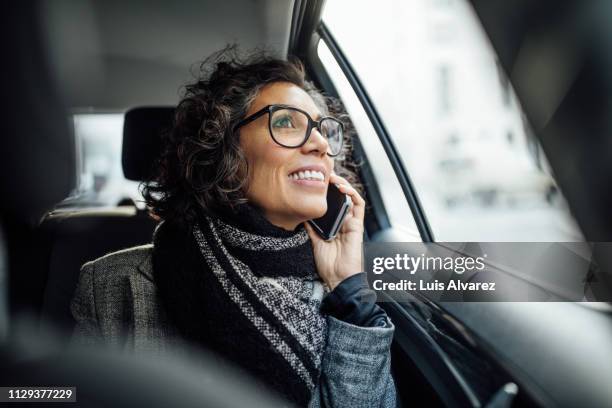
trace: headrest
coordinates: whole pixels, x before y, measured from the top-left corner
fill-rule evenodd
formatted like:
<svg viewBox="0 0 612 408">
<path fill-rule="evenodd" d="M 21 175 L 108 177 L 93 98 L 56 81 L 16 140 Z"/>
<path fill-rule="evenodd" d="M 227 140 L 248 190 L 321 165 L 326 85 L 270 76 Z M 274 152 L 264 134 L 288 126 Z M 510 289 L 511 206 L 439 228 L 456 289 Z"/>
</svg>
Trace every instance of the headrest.
<svg viewBox="0 0 612 408">
<path fill-rule="evenodd" d="M 170 129 L 173 123 L 173 118 L 175 110 L 173 107 L 142 107 L 129 110 L 125 115 L 123 132 L 122 165 L 124 174 L 127 179 L 135 181 L 140 181 L 148 179 L 152 175 L 153 165 L 160 153 L 161 143 L 161 135 Z"/>
<path fill-rule="evenodd" d="M 67 113 L 63 106 L 52 67 L 49 62 L 47 43 L 39 17 L 41 5 L 35 2 L 3 8 L 0 24 L 0 47 L 5 55 L 10 57 L 3 66 L 3 72 L 0 78 L 0 86 L 3 96 L 0 109 L 0 134 L 2 138 L 2 157 L 0 161 L 0 215 L 3 223 L 9 219 L 20 222 L 37 223 L 41 216 L 58 202 L 66 197 L 76 185 L 75 145 L 74 136 L 68 125 Z"/>
</svg>

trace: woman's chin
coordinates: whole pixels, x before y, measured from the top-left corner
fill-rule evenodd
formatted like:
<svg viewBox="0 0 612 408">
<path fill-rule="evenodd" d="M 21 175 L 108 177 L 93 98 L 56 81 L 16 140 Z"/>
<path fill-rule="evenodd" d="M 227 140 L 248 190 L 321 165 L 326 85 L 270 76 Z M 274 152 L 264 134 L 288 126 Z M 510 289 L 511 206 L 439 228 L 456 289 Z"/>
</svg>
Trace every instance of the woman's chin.
<svg viewBox="0 0 612 408">
<path fill-rule="evenodd" d="M 294 203 L 293 207 L 292 205 L 293 212 L 297 218 L 304 220 L 309 220 L 319 218 L 325 214 L 327 210 L 327 202 L 325 201 L 316 200 L 316 202 L 307 202 L 311 200 L 303 200 L 303 201 Z"/>
<path fill-rule="evenodd" d="M 315 219 L 321 217 L 325 214 L 327 210 L 327 206 L 326 205 L 324 206 L 320 206 L 308 208 L 301 212 L 303 215 L 302 219 L 303 218 L 307 220 Z"/>
</svg>

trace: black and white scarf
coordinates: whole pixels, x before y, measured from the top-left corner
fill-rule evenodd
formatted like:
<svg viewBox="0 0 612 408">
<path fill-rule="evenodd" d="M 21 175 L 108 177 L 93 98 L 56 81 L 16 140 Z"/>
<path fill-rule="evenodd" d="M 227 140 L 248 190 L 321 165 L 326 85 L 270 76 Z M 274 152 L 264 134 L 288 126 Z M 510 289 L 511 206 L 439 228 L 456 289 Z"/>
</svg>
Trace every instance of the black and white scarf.
<svg viewBox="0 0 612 408">
<path fill-rule="evenodd" d="M 275 390 L 299 405 L 307 405 L 319 379 L 322 356 L 326 341 L 326 320 L 319 310 L 323 287 L 316 272 L 310 239 L 302 225 L 294 231 L 287 231 L 270 224 L 257 209 L 245 203 L 233 211 L 214 215 L 203 215 L 196 225 L 184 228 L 164 221 L 155 232 L 153 259 L 154 275 L 162 305 L 173 323 L 185 338 L 215 351 L 242 367 Z"/>
</svg>

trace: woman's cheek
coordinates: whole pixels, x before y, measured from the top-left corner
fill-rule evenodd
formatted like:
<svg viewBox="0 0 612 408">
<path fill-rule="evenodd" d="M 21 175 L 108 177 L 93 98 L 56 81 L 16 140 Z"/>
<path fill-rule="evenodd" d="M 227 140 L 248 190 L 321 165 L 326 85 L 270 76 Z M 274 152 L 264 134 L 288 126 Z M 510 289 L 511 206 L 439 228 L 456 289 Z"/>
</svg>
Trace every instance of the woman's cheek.
<svg viewBox="0 0 612 408">
<path fill-rule="evenodd" d="M 269 210 L 274 208 L 284 201 L 285 189 L 280 182 L 274 169 L 263 166 L 255 170 L 251 181 L 252 185 L 249 190 L 250 190 L 252 198 L 261 206 Z"/>
</svg>

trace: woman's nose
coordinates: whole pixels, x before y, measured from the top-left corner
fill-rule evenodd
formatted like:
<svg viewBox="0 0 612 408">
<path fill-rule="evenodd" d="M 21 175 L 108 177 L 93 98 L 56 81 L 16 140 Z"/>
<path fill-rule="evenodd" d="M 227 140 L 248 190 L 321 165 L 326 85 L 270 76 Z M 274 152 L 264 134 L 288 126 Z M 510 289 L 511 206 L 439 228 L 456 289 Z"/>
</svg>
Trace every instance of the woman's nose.
<svg viewBox="0 0 612 408">
<path fill-rule="evenodd" d="M 303 147 L 307 153 L 314 151 L 318 152 L 322 154 L 326 154 L 329 147 L 327 139 L 321 134 L 318 128 L 313 128 L 306 143 L 305 143 Z"/>
</svg>

